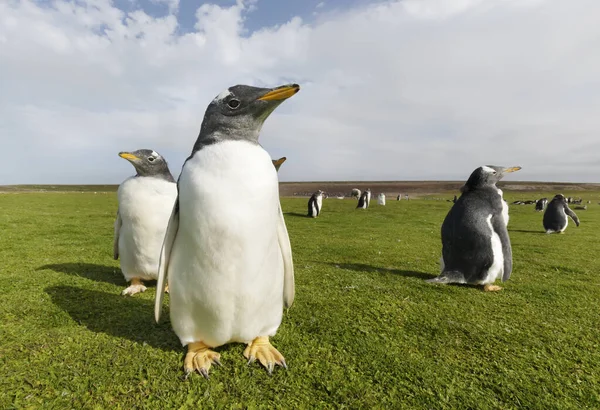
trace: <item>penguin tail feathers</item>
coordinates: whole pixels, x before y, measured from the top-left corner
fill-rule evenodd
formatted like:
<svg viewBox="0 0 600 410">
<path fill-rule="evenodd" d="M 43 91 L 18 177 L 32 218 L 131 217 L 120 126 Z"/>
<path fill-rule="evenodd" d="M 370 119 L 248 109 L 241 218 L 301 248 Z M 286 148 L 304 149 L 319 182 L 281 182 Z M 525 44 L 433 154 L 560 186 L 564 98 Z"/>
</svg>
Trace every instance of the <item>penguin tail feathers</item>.
<svg viewBox="0 0 600 410">
<path fill-rule="evenodd" d="M 439 283 L 443 284 L 454 283 L 466 283 L 464 276 L 461 272 L 455 271 L 443 271 L 438 277 L 431 279 L 427 280 L 427 282 L 432 283 Z"/>
</svg>

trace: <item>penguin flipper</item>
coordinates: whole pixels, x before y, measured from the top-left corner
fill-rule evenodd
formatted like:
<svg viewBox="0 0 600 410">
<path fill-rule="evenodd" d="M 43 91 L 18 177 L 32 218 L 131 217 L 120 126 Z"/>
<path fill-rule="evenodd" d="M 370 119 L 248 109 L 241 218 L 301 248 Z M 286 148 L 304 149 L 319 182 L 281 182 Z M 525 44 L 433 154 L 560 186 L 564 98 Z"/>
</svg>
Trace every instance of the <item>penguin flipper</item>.
<svg viewBox="0 0 600 410">
<path fill-rule="evenodd" d="M 492 226 L 494 231 L 499 237 L 502 245 L 503 261 L 504 264 L 503 269 L 502 283 L 509 279 L 512 272 L 512 250 L 510 240 L 506 226 L 503 218 L 494 217 L 496 218 L 492 218 Z"/>
<path fill-rule="evenodd" d="M 167 285 L 167 280 L 168 268 L 172 246 L 178 230 L 179 222 L 179 202 L 177 198 L 174 204 L 173 210 L 169 221 L 160 255 L 155 301 L 155 319 L 158 324 L 159 321 L 164 297 L 165 289 Z"/>
<path fill-rule="evenodd" d="M 443 284 L 456 283 L 467 283 L 463 273 L 458 271 L 443 271 L 438 277 L 431 279 L 427 280 L 427 282 L 432 283 L 439 283 Z"/>
<path fill-rule="evenodd" d="M 284 266 L 284 279 L 283 298 L 284 308 L 290 308 L 294 300 L 295 294 L 294 272 L 291 246 L 288 233 L 280 204 L 279 203 L 278 211 L 279 215 L 277 227 L 277 234 L 280 251 L 282 255 Z"/>
<path fill-rule="evenodd" d="M 565 213 L 575 222 L 576 226 L 579 226 L 580 224 L 579 218 L 577 216 L 566 204 L 565 207 Z"/>
<path fill-rule="evenodd" d="M 122 221 L 120 215 L 119 210 L 117 210 L 116 221 L 115 219 L 114 228 L 114 235 L 113 252 L 113 256 L 114 260 L 118 260 L 119 256 L 119 246 L 118 248 L 119 243 L 120 229 L 122 225 Z"/>
</svg>

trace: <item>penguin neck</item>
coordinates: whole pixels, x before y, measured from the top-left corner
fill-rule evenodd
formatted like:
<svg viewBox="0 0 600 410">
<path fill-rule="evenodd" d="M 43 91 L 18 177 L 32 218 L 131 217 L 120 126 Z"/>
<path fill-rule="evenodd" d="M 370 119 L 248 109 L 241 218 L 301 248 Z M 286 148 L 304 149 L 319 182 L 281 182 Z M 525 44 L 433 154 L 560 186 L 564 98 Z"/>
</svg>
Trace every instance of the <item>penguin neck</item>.
<svg viewBox="0 0 600 410">
<path fill-rule="evenodd" d="M 260 130 L 239 128 L 237 127 L 220 127 L 217 129 L 209 130 L 205 129 L 204 124 L 197 139 L 193 147 L 192 156 L 198 151 L 207 146 L 223 141 L 246 141 L 258 145 L 258 139 Z"/>
</svg>

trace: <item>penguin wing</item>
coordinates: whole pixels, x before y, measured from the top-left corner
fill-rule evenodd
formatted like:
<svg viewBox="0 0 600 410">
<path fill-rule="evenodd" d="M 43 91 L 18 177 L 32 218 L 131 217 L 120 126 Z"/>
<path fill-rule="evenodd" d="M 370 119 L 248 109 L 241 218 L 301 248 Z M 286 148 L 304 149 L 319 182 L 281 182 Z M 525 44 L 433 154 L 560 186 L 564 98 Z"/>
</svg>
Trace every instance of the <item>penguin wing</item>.
<svg viewBox="0 0 600 410">
<path fill-rule="evenodd" d="M 179 225 L 179 200 L 177 198 L 174 204 L 173 210 L 169 221 L 160 255 L 155 301 L 155 319 L 157 323 L 159 322 L 167 280 L 169 262 L 173 243 L 177 233 Z"/>
<path fill-rule="evenodd" d="M 504 264 L 504 270 L 502 280 L 503 282 L 507 281 L 510 277 L 512 270 L 512 250 L 510 240 L 506 226 L 503 217 L 492 217 L 492 224 L 494 232 L 499 236 L 501 242 Z"/>
<path fill-rule="evenodd" d="M 277 228 L 277 234 L 280 251 L 282 255 L 284 266 L 284 281 L 283 296 L 284 308 L 290 308 L 294 300 L 295 293 L 294 272 L 291 247 L 288 233 L 280 204 L 279 203 L 278 213 L 279 211 L 279 216 Z"/>
<path fill-rule="evenodd" d="M 120 215 L 119 210 L 117 210 L 117 214 L 116 219 L 114 225 L 114 237 L 113 252 L 113 256 L 114 260 L 118 260 L 119 256 L 119 249 L 118 247 L 119 243 L 120 229 L 122 225 L 122 221 Z"/>
<path fill-rule="evenodd" d="M 580 222 L 576 214 L 566 205 L 565 205 L 564 209 L 566 214 L 575 222 L 576 226 L 580 226 Z"/>
</svg>

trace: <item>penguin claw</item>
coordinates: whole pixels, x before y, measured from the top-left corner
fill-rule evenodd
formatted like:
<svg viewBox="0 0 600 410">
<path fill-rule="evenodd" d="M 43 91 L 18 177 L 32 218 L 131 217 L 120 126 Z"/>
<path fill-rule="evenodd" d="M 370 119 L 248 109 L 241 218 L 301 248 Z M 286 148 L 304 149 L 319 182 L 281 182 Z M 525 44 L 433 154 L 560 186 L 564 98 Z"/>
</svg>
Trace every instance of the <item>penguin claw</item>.
<svg viewBox="0 0 600 410">
<path fill-rule="evenodd" d="M 124 296 L 132 296 L 138 293 L 146 292 L 147 288 L 142 284 L 131 284 L 131 285 L 122 291 L 121 295 Z"/>
<path fill-rule="evenodd" d="M 184 361 L 184 365 L 185 379 L 187 379 L 192 372 L 197 371 L 205 378 L 209 380 L 209 372 L 210 368 L 213 363 L 217 365 L 221 366 L 220 355 L 215 352 L 210 350 L 208 346 L 201 342 L 193 342 L 188 345 L 188 349 Z"/>
<path fill-rule="evenodd" d="M 257 360 L 266 368 L 269 375 L 271 375 L 276 365 L 280 366 L 287 369 L 287 365 L 284 358 L 270 343 L 267 337 L 258 337 L 248 344 L 244 352 L 244 357 L 248 358 L 248 366 Z"/>
</svg>

